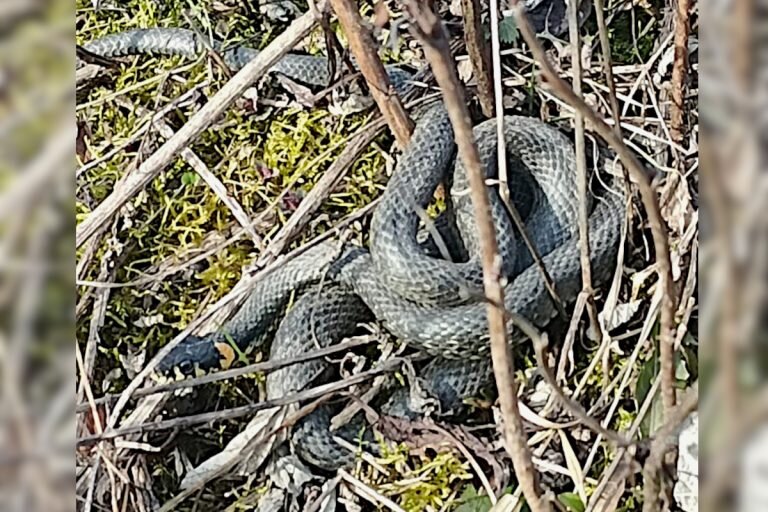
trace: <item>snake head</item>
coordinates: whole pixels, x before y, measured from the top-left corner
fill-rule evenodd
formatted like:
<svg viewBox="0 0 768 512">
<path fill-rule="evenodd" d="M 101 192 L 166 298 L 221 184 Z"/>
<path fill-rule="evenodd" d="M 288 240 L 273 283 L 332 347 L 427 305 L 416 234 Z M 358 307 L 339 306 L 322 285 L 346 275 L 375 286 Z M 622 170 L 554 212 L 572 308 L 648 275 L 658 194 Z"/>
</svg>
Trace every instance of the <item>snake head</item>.
<svg viewBox="0 0 768 512">
<path fill-rule="evenodd" d="M 228 369 L 236 357 L 234 351 L 228 343 L 214 341 L 208 337 L 189 336 L 171 351 L 157 366 L 157 373 L 163 380 L 176 380 L 203 375 L 217 370 Z"/>
</svg>

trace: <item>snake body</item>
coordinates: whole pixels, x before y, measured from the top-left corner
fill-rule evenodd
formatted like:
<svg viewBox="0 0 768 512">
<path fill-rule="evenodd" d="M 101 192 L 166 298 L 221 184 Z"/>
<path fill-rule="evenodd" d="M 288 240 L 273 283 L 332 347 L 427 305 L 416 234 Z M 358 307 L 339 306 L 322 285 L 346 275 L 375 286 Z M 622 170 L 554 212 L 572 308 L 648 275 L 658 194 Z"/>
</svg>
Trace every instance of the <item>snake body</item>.
<svg viewBox="0 0 768 512">
<path fill-rule="evenodd" d="M 371 223 L 370 250 L 323 243 L 288 262 L 257 283 L 242 307 L 214 334 L 186 339 L 160 364 L 160 372 L 188 374 L 222 367 L 222 345 L 232 340 L 241 351 L 260 347 L 272 338 L 270 358 L 285 358 L 334 343 L 351 334 L 357 323 L 375 318 L 402 340 L 436 357 L 419 374 L 422 387 L 439 401 L 441 411 L 450 411 L 490 382 L 489 341 L 485 302 L 477 297 L 482 293 L 482 272 L 479 265 L 479 247 L 468 197 L 464 168 L 455 164 L 453 131 L 443 104 L 437 104 L 420 113 L 410 142 L 403 152 Z M 504 123 L 511 196 L 525 216 L 526 226 L 563 301 L 572 301 L 582 285 L 578 243 L 575 157 L 570 143 L 558 130 L 532 118 L 505 116 Z M 488 187 L 503 261 L 505 308 L 545 327 L 556 311 L 540 272 L 507 216 L 496 187 Z M 86 45 L 87 50 L 106 57 L 142 53 L 196 56 L 207 48 L 194 32 L 180 29 L 155 28 L 115 34 Z M 596 202 L 589 218 L 591 262 L 595 286 L 611 276 L 623 220 L 623 197 L 619 194 L 606 194 Z M 440 230 L 443 235 L 459 230 L 462 239 L 448 241 L 466 254 L 461 262 L 435 256 L 418 237 L 419 225 L 439 183 L 452 177 L 451 196 L 457 229 Z M 323 406 L 294 427 L 293 444 L 304 459 L 322 468 L 333 469 L 349 461 L 351 454 L 334 443 L 328 428 L 332 410 Z M 267 375 L 267 396 L 274 397 L 301 390 L 330 366 L 322 359 L 285 368 Z M 304 83 L 325 86 L 330 79 L 325 58 L 286 55 L 272 69 Z M 475 128 L 475 136 L 489 179 L 496 173 L 495 121 L 490 120 Z M 409 417 L 418 414 L 401 388 L 379 406 L 384 413 Z M 244 48 L 223 49 L 215 42 L 226 63 L 236 70 L 258 54 L 255 50 Z M 393 66 L 386 68 L 397 91 L 406 87 L 410 74 Z M 362 419 L 358 417 L 335 434 L 351 439 L 359 433 Z M 523 338 L 512 323 L 507 326 L 512 342 Z"/>
</svg>

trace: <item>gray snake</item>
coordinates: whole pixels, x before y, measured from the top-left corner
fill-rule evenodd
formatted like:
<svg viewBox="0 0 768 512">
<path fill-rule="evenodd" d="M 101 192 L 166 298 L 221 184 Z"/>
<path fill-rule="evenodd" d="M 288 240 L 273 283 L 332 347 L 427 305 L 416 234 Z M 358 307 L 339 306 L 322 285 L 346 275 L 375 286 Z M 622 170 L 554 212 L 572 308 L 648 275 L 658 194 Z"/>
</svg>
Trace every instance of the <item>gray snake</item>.
<svg viewBox="0 0 768 512">
<path fill-rule="evenodd" d="M 326 243 L 312 248 L 259 281 L 241 308 L 213 335 L 188 338 L 161 363 L 161 372 L 188 375 L 222 367 L 220 346 L 232 341 L 242 350 L 253 350 L 272 340 L 270 358 L 284 358 L 349 337 L 358 323 L 375 317 L 397 338 L 435 357 L 419 374 L 424 388 L 439 400 L 442 411 L 457 409 L 465 397 L 474 395 L 489 382 L 489 341 L 485 303 L 481 298 L 482 272 L 479 265 L 479 246 L 471 213 L 464 169 L 455 163 L 453 132 L 445 108 L 438 103 L 418 113 L 416 128 L 372 217 L 369 250 Z M 582 286 L 578 244 L 575 158 L 571 143 L 554 128 L 532 118 L 506 115 L 504 122 L 511 195 L 526 216 L 526 226 L 563 300 L 572 301 Z M 541 275 L 506 215 L 496 187 L 489 187 L 506 282 L 504 307 L 543 327 L 557 313 Z M 159 28 L 133 31 L 112 35 L 85 45 L 86 50 L 105 57 L 144 53 L 197 56 L 207 48 L 193 31 Z M 605 282 L 612 273 L 623 220 L 624 200 L 621 194 L 609 193 L 595 201 L 589 218 L 591 262 L 595 286 Z M 456 218 L 450 230 L 441 230 L 442 237 L 458 231 L 462 239 L 451 239 L 449 245 L 460 248 L 452 261 L 426 250 L 418 235 L 422 217 L 440 181 L 452 180 L 450 203 Z M 319 467 L 332 469 L 350 460 L 351 454 L 334 444 L 327 429 L 330 409 L 321 408 L 295 427 L 293 437 L 297 453 Z M 267 395 L 274 397 L 301 390 L 329 365 L 320 360 L 287 367 L 267 376 Z M 327 60 L 318 57 L 286 55 L 271 70 L 311 85 L 326 86 L 329 80 Z M 489 179 L 496 176 L 495 120 L 481 123 L 474 132 Z M 379 407 L 390 415 L 415 416 L 404 390 L 398 390 Z M 224 49 L 214 43 L 227 64 L 237 70 L 258 53 L 247 48 Z M 408 86 L 409 72 L 390 65 L 387 69 L 395 89 L 401 92 Z M 353 439 L 361 424 L 358 418 L 336 435 Z M 524 338 L 510 321 L 508 329 L 512 343 Z"/>
</svg>

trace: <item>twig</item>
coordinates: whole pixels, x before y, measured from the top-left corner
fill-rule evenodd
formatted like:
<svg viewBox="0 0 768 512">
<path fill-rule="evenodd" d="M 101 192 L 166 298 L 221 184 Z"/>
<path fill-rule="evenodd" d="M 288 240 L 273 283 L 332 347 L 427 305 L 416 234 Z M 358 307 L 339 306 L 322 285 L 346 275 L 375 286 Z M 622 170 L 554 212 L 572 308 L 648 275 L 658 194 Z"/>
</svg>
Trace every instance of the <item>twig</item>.
<svg viewBox="0 0 768 512">
<path fill-rule="evenodd" d="M 671 81 L 670 132 L 674 143 L 682 144 L 684 135 L 685 92 L 686 90 L 685 83 L 688 67 L 688 43 L 690 28 L 689 24 L 690 0 L 678 0 L 674 3 L 675 7 L 674 28 L 674 60 Z"/>
<path fill-rule="evenodd" d="M 658 198 L 642 165 L 617 134 L 561 79 L 547 58 L 544 49 L 537 40 L 525 14 L 523 4 L 517 0 L 513 0 L 513 12 L 520 31 L 529 46 L 545 77 L 555 94 L 581 112 L 600 136 L 610 145 L 635 181 L 647 214 L 655 248 L 657 273 L 659 278 L 659 285 L 663 291 L 662 297 L 660 331 L 662 386 L 662 393 L 665 410 L 671 410 L 675 403 L 674 344 L 674 314 L 676 310 L 674 287 L 666 225 L 660 211 Z"/>
<path fill-rule="evenodd" d="M 604 70 L 605 78 L 608 89 L 609 99 L 614 127 L 618 136 L 621 136 L 620 111 L 617 97 L 615 80 L 613 74 L 613 67 L 610 44 L 608 34 L 604 13 L 604 0 L 595 0 L 594 10 L 595 10 Z"/>
<path fill-rule="evenodd" d="M 255 373 L 268 373 L 283 368 L 311 360 L 324 357 L 365 345 L 372 341 L 367 338 L 359 338 L 320 349 L 313 350 L 288 359 L 275 359 L 253 364 L 240 368 L 222 371 L 199 377 L 143 388 L 136 391 L 132 396 L 135 398 L 184 389 Z M 94 400 L 94 404 L 108 403 L 117 399 L 118 395 L 107 395 Z M 90 409 L 90 399 L 89 402 L 78 404 L 75 412 L 80 413 Z"/>
<path fill-rule="evenodd" d="M 336 382 L 325 384 L 297 393 L 293 393 L 283 397 L 266 400 L 254 404 L 223 410 L 187 416 L 140 425 L 132 425 L 124 428 L 110 429 L 99 435 L 84 436 L 76 440 L 76 445 L 79 446 L 139 433 L 176 428 L 184 428 L 194 425 L 246 416 L 270 408 L 318 398 L 324 395 L 361 383 L 374 376 L 394 370 L 404 360 L 401 358 L 394 358 L 375 368 Z"/>
<path fill-rule="evenodd" d="M 497 126 L 497 153 L 499 189 L 499 195 L 542 276 L 546 288 L 561 318 L 566 319 L 567 317 L 563 303 L 557 292 L 555 284 L 549 273 L 538 249 L 533 243 L 523 220 L 516 207 L 511 201 L 508 184 L 508 174 L 506 154 L 506 144 L 504 126 L 503 92 L 501 70 L 501 54 L 499 33 L 498 4 L 497 0 L 492 0 L 490 5 L 491 15 L 491 35 L 495 106 L 498 113 L 496 118 Z"/>
<path fill-rule="evenodd" d="M 357 491 L 357 494 L 374 505 L 380 506 L 384 506 L 388 509 L 394 512 L 405 512 L 405 510 L 392 501 L 353 476 L 344 469 L 340 469 L 338 472 L 339 476 L 346 482 L 351 485 L 352 488 Z"/>
<path fill-rule="evenodd" d="M 644 484 L 643 499 L 643 512 L 653 512 L 660 510 L 658 502 L 659 498 L 661 472 L 664 461 L 664 456 L 678 441 L 675 433 L 683 422 L 698 407 L 698 380 L 688 391 L 685 397 L 678 406 L 669 413 L 664 425 L 654 434 L 654 440 L 651 446 L 651 451 L 643 468 Z"/>
<path fill-rule="evenodd" d="M 406 112 L 400 99 L 391 87 L 388 75 L 378 55 L 376 44 L 369 30 L 364 27 L 364 22 L 360 16 L 358 4 L 350 0 L 329 0 L 348 38 L 350 49 L 363 76 L 368 84 L 372 96 L 383 116 L 401 147 L 406 147 L 413 129 L 413 124 Z"/>
<path fill-rule="evenodd" d="M 168 140 L 137 169 L 124 178 L 116 189 L 77 226 L 76 233 L 76 247 L 80 247 L 89 238 L 129 200 L 155 178 L 173 159 L 177 154 L 206 129 L 249 87 L 266 73 L 272 65 L 306 36 L 317 24 L 318 13 L 312 9 L 296 20 L 255 58 L 247 64 L 229 81 L 172 137 Z M 327 0 L 320 0 L 316 5 L 316 9 L 321 12 L 327 8 Z"/>
<path fill-rule="evenodd" d="M 482 166 L 474 140 L 468 111 L 452 61 L 448 41 L 441 22 L 428 6 L 421 2 L 410 0 L 404 4 L 414 23 L 412 29 L 423 45 L 426 57 L 442 90 L 446 107 L 453 126 L 460 157 L 466 166 L 480 239 L 485 292 L 489 302 L 487 311 L 491 343 L 491 353 L 504 424 L 504 434 L 507 449 L 510 453 L 518 479 L 530 507 L 534 512 L 551 510 L 549 503 L 542 498 L 523 427 L 517 403 L 517 386 L 514 379 L 513 362 L 509 353 L 505 317 L 503 309 L 503 290 L 499 281 L 500 262 Z"/>
<path fill-rule="evenodd" d="M 468 55 L 477 84 L 477 94 L 483 114 L 490 119 L 494 116 L 494 88 L 493 84 L 489 50 L 482 29 L 481 18 L 482 6 L 479 0 L 461 0 L 464 23 L 464 37 Z M 502 115 L 500 110 L 498 116 Z"/>
<path fill-rule="evenodd" d="M 592 285 L 592 278 L 590 258 L 588 198 L 588 181 L 587 177 L 584 120 L 583 114 L 578 109 L 574 112 L 575 150 L 577 181 L 577 190 L 579 197 L 578 220 L 580 258 L 582 279 L 582 290 L 586 295 L 586 307 L 590 321 L 592 332 L 597 333 L 601 332 L 596 307 L 594 301 L 594 291 Z M 581 40 L 579 32 L 578 12 L 579 2 L 577 1 L 568 8 L 568 17 L 569 33 L 571 48 L 571 63 L 573 78 L 573 92 L 578 98 L 582 98 Z"/>
</svg>

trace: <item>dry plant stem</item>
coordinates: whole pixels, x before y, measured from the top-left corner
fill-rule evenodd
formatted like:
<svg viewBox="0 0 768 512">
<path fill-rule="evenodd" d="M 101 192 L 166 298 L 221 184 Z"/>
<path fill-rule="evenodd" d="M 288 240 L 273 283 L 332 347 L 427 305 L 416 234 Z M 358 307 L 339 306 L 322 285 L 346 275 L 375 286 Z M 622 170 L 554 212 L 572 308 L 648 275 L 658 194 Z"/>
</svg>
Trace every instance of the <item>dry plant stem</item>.
<svg viewBox="0 0 768 512">
<path fill-rule="evenodd" d="M 690 27 L 689 18 L 691 0 L 676 0 L 675 5 L 674 32 L 674 61 L 671 80 L 671 92 L 672 102 L 670 108 L 670 133 L 674 142 L 681 145 L 684 137 L 685 87 L 688 65 L 688 43 Z"/>
<path fill-rule="evenodd" d="M 355 491 L 358 495 L 376 506 L 382 506 L 393 512 L 405 512 L 405 510 L 392 501 L 353 476 L 344 469 L 339 469 L 339 476 L 350 485 L 352 490 Z"/>
<path fill-rule="evenodd" d="M 698 380 L 687 392 L 681 403 L 668 414 L 665 423 L 654 435 L 654 439 L 651 445 L 651 451 L 645 463 L 643 470 L 644 483 L 643 494 L 643 512 L 655 512 L 660 510 L 659 502 L 660 484 L 665 454 L 678 443 L 676 432 L 688 416 L 698 407 Z"/>
<path fill-rule="evenodd" d="M 127 175 L 119 182 L 114 191 L 79 224 L 76 230 L 76 247 L 79 247 L 95 233 L 101 225 L 109 221 L 125 203 L 152 181 L 177 155 L 223 114 L 226 109 L 249 87 L 264 75 L 272 65 L 297 44 L 315 27 L 319 16 L 317 11 L 324 12 L 327 7 L 327 0 L 320 0 L 316 5 L 316 10 L 311 10 L 298 18 L 254 59 L 247 64 L 229 81 L 172 137 L 168 140 L 137 169 Z"/>
<path fill-rule="evenodd" d="M 306 352 L 289 359 L 276 359 L 250 365 L 240 368 L 222 371 L 199 377 L 143 388 L 136 391 L 132 396 L 135 398 L 184 389 L 255 373 L 269 373 L 290 366 L 315 359 L 325 357 L 370 343 L 370 339 L 360 338 L 323 348 Z M 96 405 L 110 402 L 117 399 L 118 395 L 106 395 L 92 401 Z M 77 404 L 76 413 L 87 412 L 90 408 L 90 398 L 88 403 Z"/>
<path fill-rule="evenodd" d="M 504 134 L 503 95 L 501 69 L 499 25 L 499 13 L 498 0 L 490 0 L 490 12 L 491 38 L 495 105 L 499 115 L 496 118 L 497 152 L 498 156 L 497 161 L 498 166 L 499 188 L 499 194 L 505 204 L 511 205 L 510 196 L 508 186 L 508 172 L 506 158 L 506 142 Z M 514 214 L 513 216 L 519 228 L 523 222 L 517 223 L 518 214 L 516 208 L 512 207 Z"/>
<path fill-rule="evenodd" d="M 600 333 L 600 328 L 596 308 L 593 298 L 593 293 L 591 272 L 587 201 L 588 193 L 584 123 L 584 115 L 577 109 L 574 113 L 575 151 L 577 178 L 577 191 L 579 196 L 578 222 L 580 258 L 582 278 L 582 290 L 586 295 L 586 306 L 593 333 Z M 578 15 L 578 0 L 568 10 L 568 19 L 571 48 L 571 60 L 573 79 L 573 92 L 578 98 L 582 97 L 581 40 L 579 32 Z"/>
<path fill-rule="evenodd" d="M 613 65 L 607 27 L 604 15 L 604 0 L 594 0 L 595 4 L 595 11 L 603 63 L 605 78 L 608 89 L 611 111 L 614 127 L 618 136 L 621 136 L 620 109 L 617 97 L 615 80 L 613 74 Z"/>
<path fill-rule="evenodd" d="M 511 456 L 517 477 L 531 510 L 535 512 L 551 510 L 550 503 L 542 498 L 517 403 L 517 387 L 514 377 L 513 361 L 509 352 L 503 303 L 503 290 L 499 281 L 499 266 L 500 262 L 482 166 L 474 140 L 468 109 L 453 65 L 447 38 L 440 20 L 424 3 L 412 0 L 405 2 L 405 6 L 414 24 L 412 28 L 424 47 L 425 55 L 442 90 L 445 105 L 452 123 L 460 157 L 466 166 L 480 239 L 485 293 L 489 301 L 487 310 L 491 343 L 491 353 L 503 419 L 505 444 Z"/>
<path fill-rule="evenodd" d="M 508 175 L 506 155 L 506 141 L 504 136 L 503 97 L 500 39 L 499 35 L 498 4 L 497 0 L 492 0 L 490 5 L 491 25 L 492 58 L 495 108 L 498 113 L 496 118 L 497 128 L 496 132 L 497 140 L 499 195 L 542 275 L 547 290 L 561 318 L 566 319 L 567 317 L 563 303 L 558 294 L 554 283 L 544 263 L 538 250 L 532 242 L 522 219 L 516 207 L 511 200 L 508 185 Z"/>
<path fill-rule="evenodd" d="M 356 60 L 358 66 L 369 87 L 372 96 L 400 146 L 405 147 L 409 141 L 414 125 L 408 116 L 400 99 L 391 88 L 388 75 L 378 55 L 376 44 L 359 13 L 359 7 L 356 1 L 350 0 L 329 0 L 348 38 L 350 49 Z"/>
<path fill-rule="evenodd" d="M 180 428 L 216 421 L 241 417 L 274 407 L 287 405 L 302 401 L 316 399 L 363 382 L 377 375 L 395 370 L 403 362 L 403 358 L 394 358 L 373 369 L 358 374 L 339 381 L 321 385 L 307 390 L 274 399 L 266 400 L 253 404 L 234 408 L 165 420 L 149 423 L 108 430 L 99 435 L 84 436 L 76 439 L 76 446 L 88 445 L 101 441 L 152 431 Z"/>
<path fill-rule="evenodd" d="M 477 94 L 483 114 L 490 119 L 495 115 L 494 100 L 494 88 L 493 84 L 489 50 L 484 37 L 481 21 L 482 6 L 479 0 L 461 0 L 465 32 L 464 37 L 468 55 L 477 84 Z"/>
<path fill-rule="evenodd" d="M 550 63 L 543 48 L 536 38 L 519 0 L 513 0 L 513 12 L 519 29 L 539 65 L 548 83 L 556 95 L 582 113 L 596 131 L 614 150 L 636 184 L 646 211 L 654 243 L 659 284 L 663 291 L 661 308 L 660 353 L 662 380 L 662 394 L 665 411 L 669 411 L 675 404 L 674 345 L 674 316 L 676 309 L 674 287 L 666 225 L 660 211 L 657 195 L 643 166 L 613 129 L 604 122 L 593 109 L 574 93 L 572 89 L 561 79 Z"/>
</svg>

